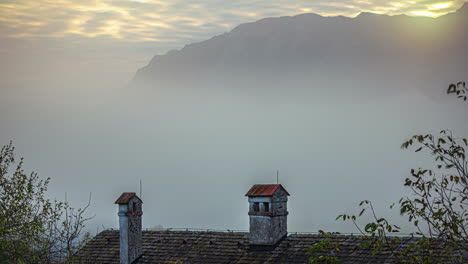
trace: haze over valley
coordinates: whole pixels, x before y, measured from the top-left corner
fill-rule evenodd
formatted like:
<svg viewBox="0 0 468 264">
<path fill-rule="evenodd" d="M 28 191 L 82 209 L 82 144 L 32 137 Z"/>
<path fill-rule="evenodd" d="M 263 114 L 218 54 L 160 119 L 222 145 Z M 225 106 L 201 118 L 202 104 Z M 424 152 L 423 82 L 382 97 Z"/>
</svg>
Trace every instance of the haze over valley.
<svg viewBox="0 0 468 264">
<path fill-rule="evenodd" d="M 431 165 L 431 156 L 400 149 L 401 143 L 415 133 L 434 133 L 447 128 L 462 138 L 468 134 L 467 105 L 445 94 L 449 83 L 468 80 L 468 7 L 466 3 L 455 11 L 436 18 L 365 13 L 353 17 L 335 16 L 328 17 L 310 13 L 290 16 L 276 16 L 238 25 L 224 33 L 200 36 L 198 41 L 175 50 L 168 46 L 158 46 L 148 41 L 133 49 L 131 45 L 110 45 L 111 38 L 51 40 L 43 38 L 21 39 L 2 36 L 0 75 L 0 142 L 6 144 L 13 139 L 18 154 L 25 157 L 25 167 L 51 179 L 50 194 L 62 200 L 66 193 L 71 205 L 82 206 L 92 192 L 91 214 L 96 214 L 90 225 L 91 230 L 117 227 L 117 211 L 114 201 L 124 191 L 139 191 L 139 180 L 143 183 L 143 227 L 171 227 L 246 230 L 248 226 L 248 203 L 244 195 L 253 183 L 275 183 L 278 169 L 280 181 L 290 193 L 288 228 L 290 232 L 313 232 L 320 229 L 350 233 L 355 231 L 352 225 L 333 221 L 338 214 L 356 211 L 358 202 L 364 199 L 372 200 L 382 214 L 399 224 L 403 221 L 386 208 L 405 194 L 402 184 L 411 169 Z M 8 32 L 3 25 L 0 32 Z"/>
</svg>

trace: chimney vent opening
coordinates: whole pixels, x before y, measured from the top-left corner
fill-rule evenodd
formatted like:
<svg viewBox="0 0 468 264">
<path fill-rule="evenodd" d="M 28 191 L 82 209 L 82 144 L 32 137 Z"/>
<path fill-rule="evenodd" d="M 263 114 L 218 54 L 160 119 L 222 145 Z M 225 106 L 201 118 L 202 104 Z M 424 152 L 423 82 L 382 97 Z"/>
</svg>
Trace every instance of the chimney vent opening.
<svg viewBox="0 0 468 264">
<path fill-rule="evenodd" d="M 253 207 L 254 212 L 259 212 L 260 211 L 259 208 L 259 202 L 254 202 Z"/>
</svg>

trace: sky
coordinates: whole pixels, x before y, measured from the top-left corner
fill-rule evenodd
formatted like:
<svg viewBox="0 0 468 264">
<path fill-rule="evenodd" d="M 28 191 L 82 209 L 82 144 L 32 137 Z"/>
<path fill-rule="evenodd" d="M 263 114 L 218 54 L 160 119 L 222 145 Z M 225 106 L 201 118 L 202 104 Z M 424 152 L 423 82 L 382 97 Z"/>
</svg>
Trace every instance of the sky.
<svg viewBox="0 0 468 264">
<path fill-rule="evenodd" d="M 35 0 L 1 0 L 0 5 L 0 37 L 2 41 L 10 44 L 0 46 L 0 54 L 7 58 L 30 53 L 34 50 L 41 49 L 51 53 L 64 53 L 68 56 L 74 56 L 69 53 L 79 53 L 78 61 L 87 67 L 99 69 L 105 66 L 113 72 L 119 72 L 123 78 L 130 78 L 136 69 L 144 66 L 155 54 L 162 54 L 173 49 L 179 49 L 187 44 L 204 40 L 231 30 L 239 24 L 254 21 L 266 17 L 288 16 L 304 13 L 315 13 L 324 16 L 344 16 L 353 17 L 363 12 L 394 15 L 401 14 L 436 17 L 454 11 L 465 2 L 460 0 L 452 1 L 383 1 L 379 0 L 323 1 L 297 1 L 293 0 L 271 1 L 248 0 L 232 1 L 210 0 L 101 0 L 84 0 L 80 1 L 62 0 L 53 1 Z M 51 54 L 46 56 L 58 64 L 57 68 L 62 68 L 65 62 L 55 60 Z M 104 65 L 103 60 L 111 63 Z"/>
<path fill-rule="evenodd" d="M 19 156 L 24 156 L 26 171 L 34 170 L 44 177 L 51 177 L 50 193 L 52 197 L 61 199 L 66 193 L 73 206 L 85 205 L 90 192 L 94 195 L 91 208 L 93 230 L 117 226 L 116 208 L 113 203 L 122 191 L 138 191 L 139 179 L 143 179 L 144 226 L 187 227 L 222 229 L 247 229 L 247 203 L 243 195 L 252 184 L 276 181 L 276 169 L 290 194 L 290 231 L 314 231 L 321 229 L 353 233 L 352 227 L 334 223 L 335 216 L 355 207 L 361 199 L 375 199 L 380 209 L 401 197 L 401 185 L 406 173 L 414 164 L 414 153 L 402 152 L 399 147 L 402 141 L 413 134 L 448 128 L 466 132 L 466 124 L 457 121 L 466 116 L 466 105 L 430 101 L 416 93 L 393 100 L 335 105 L 327 104 L 325 99 L 318 103 L 287 101 L 260 103 L 252 96 L 246 98 L 234 97 L 230 94 L 182 97 L 172 101 L 157 95 L 126 87 L 137 70 L 149 63 L 154 56 L 228 32 L 238 25 L 267 17 L 290 16 L 306 13 L 315 13 L 325 16 L 343 16 L 354 17 L 363 12 L 393 15 L 426 16 L 432 19 L 458 9 L 465 1 L 382 1 L 378 0 L 324 1 L 269 1 L 249 0 L 229 1 L 201 0 L 94 1 L 0 0 L 0 146 L 13 140 Z M 405 77 L 418 84 L 418 71 L 405 64 L 408 73 Z M 337 86 L 344 87 L 348 80 L 337 78 Z M 367 73 L 359 73 L 356 82 Z M 354 76 L 350 70 L 347 76 Z"/>
<path fill-rule="evenodd" d="M 211 0 L 195 1 L 134 0 L 72 1 L 61 0 L 57 1 L 4 1 L 0 2 L 1 14 L 1 22 L 5 27 L 6 35 L 19 38 L 32 38 L 45 37 L 58 38 L 78 36 L 89 37 L 109 36 L 117 40 L 136 42 L 149 41 L 169 45 L 180 46 L 186 43 L 221 32 L 227 31 L 237 24 L 262 18 L 290 15 L 302 13 L 315 13 L 324 16 L 335 16 L 339 15 L 352 17 L 362 12 L 368 12 L 392 15 L 401 14 L 436 17 L 454 11 L 459 8 L 463 1 L 378 1 L 367 0 L 333 1 L 256 1 L 251 0 L 231 1 L 219 1 Z"/>
</svg>

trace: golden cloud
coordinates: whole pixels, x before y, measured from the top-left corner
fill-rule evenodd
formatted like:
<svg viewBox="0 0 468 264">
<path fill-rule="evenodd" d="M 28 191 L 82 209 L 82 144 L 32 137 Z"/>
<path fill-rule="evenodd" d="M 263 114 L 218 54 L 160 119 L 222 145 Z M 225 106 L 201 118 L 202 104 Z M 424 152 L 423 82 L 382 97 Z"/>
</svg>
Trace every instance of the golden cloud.
<svg viewBox="0 0 468 264">
<path fill-rule="evenodd" d="M 274 0 L 266 3 L 252 0 L 231 1 L 222 3 L 215 0 L 196 1 L 178 0 L 67 0 L 11 0 L 0 3 L 0 23 L 3 28 L 8 28 L 7 34 L 11 37 L 29 38 L 40 37 L 52 37 L 57 38 L 71 36 L 94 37 L 105 36 L 126 41 L 148 41 L 171 42 L 184 39 L 189 42 L 213 35 L 222 33 L 238 24 L 255 20 L 268 16 L 295 15 L 299 13 L 312 12 L 325 16 L 343 15 L 348 16 L 355 16 L 361 12 L 369 12 L 392 15 L 401 14 L 435 17 L 454 11 L 462 5 L 464 1 L 418 1 L 348 0 L 316 1 L 312 2 L 305 0 L 294 1 Z"/>
</svg>

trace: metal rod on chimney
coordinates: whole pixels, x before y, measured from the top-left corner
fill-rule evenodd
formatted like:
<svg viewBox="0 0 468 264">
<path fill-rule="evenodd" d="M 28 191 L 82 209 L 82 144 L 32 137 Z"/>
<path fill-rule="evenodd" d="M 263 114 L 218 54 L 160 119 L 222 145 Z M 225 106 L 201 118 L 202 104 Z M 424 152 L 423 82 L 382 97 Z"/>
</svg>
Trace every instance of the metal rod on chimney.
<svg viewBox="0 0 468 264">
<path fill-rule="evenodd" d="M 142 181 L 140 178 L 140 199 L 144 199 L 142 197 Z"/>
<path fill-rule="evenodd" d="M 279 170 L 277 170 L 277 184 L 279 184 Z"/>
</svg>

